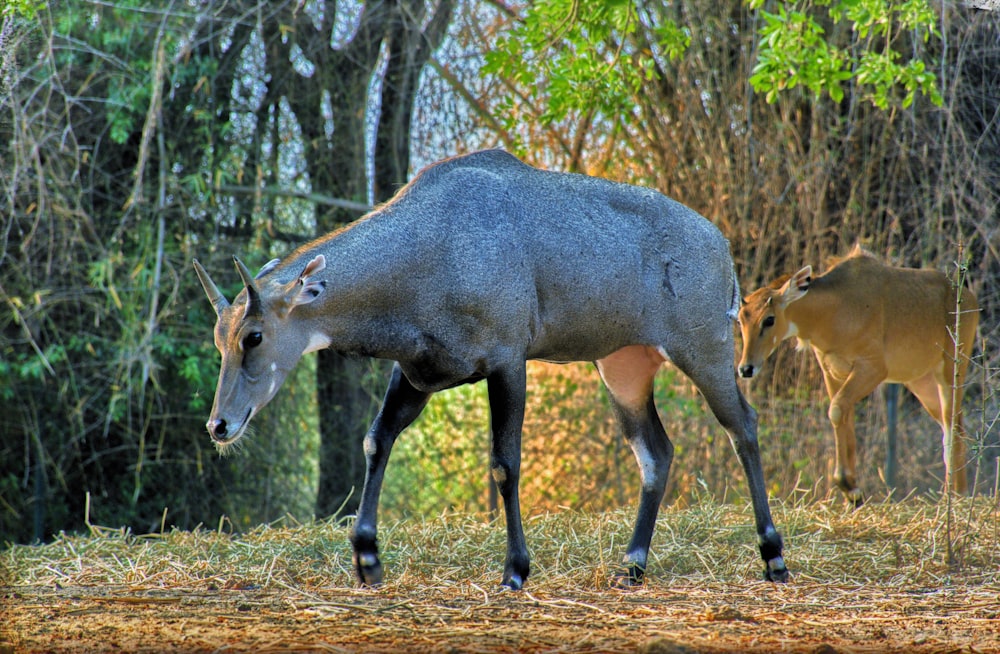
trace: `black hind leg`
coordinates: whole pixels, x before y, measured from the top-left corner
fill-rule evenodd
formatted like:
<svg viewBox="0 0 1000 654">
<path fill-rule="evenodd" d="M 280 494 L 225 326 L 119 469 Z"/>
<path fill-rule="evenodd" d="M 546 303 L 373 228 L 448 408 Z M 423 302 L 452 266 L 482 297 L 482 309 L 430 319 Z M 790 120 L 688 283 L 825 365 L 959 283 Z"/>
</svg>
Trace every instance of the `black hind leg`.
<svg viewBox="0 0 1000 654">
<path fill-rule="evenodd" d="M 613 407 L 624 437 L 632 450 L 639 467 L 641 483 L 640 503 L 632 537 L 624 558 L 624 572 L 615 579 L 619 585 L 629 586 L 641 583 L 645 574 L 649 550 L 660 505 L 663 499 L 673 456 L 673 448 L 658 417 L 652 396 L 653 378 L 664 359 L 656 350 L 643 346 L 623 348 L 596 363 L 611 397 Z"/>
</svg>

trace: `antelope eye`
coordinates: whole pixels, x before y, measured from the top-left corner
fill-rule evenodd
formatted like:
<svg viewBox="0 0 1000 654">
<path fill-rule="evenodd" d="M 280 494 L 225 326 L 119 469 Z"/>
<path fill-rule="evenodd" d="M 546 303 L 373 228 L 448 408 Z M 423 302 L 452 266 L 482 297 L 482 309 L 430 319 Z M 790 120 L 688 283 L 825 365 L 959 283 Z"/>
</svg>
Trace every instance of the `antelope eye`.
<svg viewBox="0 0 1000 654">
<path fill-rule="evenodd" d="M 762 327 L 765 328 L 773 327 L 774 323 L 775 323 L 775 319 L 773 315 L 769 315 L 764 319 L 762 323 Z"/>
<path fill-rule="evenodd" d="M 243 340 L 243 346 L 244 350 L 254 348 L 260 345 L 262 341 L 262 336 L 261 332 L 250 332 Z"/>
</svg>

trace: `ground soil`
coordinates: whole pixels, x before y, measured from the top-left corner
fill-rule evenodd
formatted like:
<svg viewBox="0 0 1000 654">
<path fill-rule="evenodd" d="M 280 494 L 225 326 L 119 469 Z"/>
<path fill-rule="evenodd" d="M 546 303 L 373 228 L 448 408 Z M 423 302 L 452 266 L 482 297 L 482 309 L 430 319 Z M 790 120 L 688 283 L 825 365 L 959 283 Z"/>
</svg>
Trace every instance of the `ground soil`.
<svg viewBox="0 0 1000 654">
<path fill-rule="evenodd" d="M 980 584 L 958 585 L 943 579 L 936 587 L 835 586 L 801 578 L 781 586 L 764 582 L 675 584 L 660 578 L 637 590 L 531 587 L 518 593 L 466 583 L 420 588 L 278 588 L 20 587 L 1 590 L 0 652 L 306 652 L 642 652 L 650 654 L 679 654 L 685 652 L 905 652 L 909 653 L 1000 652 L 1000 588 Z"/>
</svg>

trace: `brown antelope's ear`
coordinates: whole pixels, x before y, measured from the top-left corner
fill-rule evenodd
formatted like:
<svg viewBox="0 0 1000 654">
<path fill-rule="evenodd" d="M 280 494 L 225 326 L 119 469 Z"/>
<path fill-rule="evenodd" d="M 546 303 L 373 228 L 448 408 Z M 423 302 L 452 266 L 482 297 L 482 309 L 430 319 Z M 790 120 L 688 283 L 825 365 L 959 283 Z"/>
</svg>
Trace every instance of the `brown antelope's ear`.
<svg viewBox="0 0 1000 654">
<path fill-rule="evenodd" d="M 290 308 L 300 305 L 311 303 L 317 299 L 325 289 L 326 281 L 315 278 L 326 266 L 325 255 L 319 254 L 308 263 L 292 287 L 290 301 Z"/>
<path fill-rule="evenodd" d="M 792 302 L 801 298 L 808 290 L 811 283 L 812 269 L 809 264 L 793 275 L 781 289 L 781 295 L 782 299 L 785 304 Z"/>
</svg>

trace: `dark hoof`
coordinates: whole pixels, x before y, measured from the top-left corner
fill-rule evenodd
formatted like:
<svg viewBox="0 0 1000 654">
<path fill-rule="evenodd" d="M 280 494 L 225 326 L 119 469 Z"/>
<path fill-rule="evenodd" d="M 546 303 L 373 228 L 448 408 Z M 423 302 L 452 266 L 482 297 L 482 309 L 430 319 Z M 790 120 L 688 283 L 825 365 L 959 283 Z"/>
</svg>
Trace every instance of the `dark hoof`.
<svg viewBox="0 0 1000 654">
<path fill-rule="evenodd" d="M 625 573 L 621 573 L 612 576 L 609 580 L 610 587 L 620 590 L 631 590 L 644 586 L 644 579 L 642 576 L 636 577 L 631 574 Z"/>
<path fill-rule="evenodd" d="M 862 492 L 853 481 L 849 481 L 841 476 L 835 476 L 836 484 L 839 489 L 843 492 L 849 506 L 855 509 L 860 508 L 864 503 L 865 499 Z"/>
<path fill-rule="evenodd" d="M 764 573 L 764 579 L 768 581 L 779 583 L 787 583 L 790 579 L 790 573 L 785 565 L 782 556 L 768 561 Z"/>
<path fill-rule="evenodd" d="M 530 563 L 526 552 L 520 555 L 516 554 L 509 555 L 505 563 L 503 577 L 502 586 L 514 590 L 521 590 L 528 578 L 530 573 Z"/>
<path fill-rule="evenodd" d="M 377 553 L 356 553 L 354 555 L 354 563 L 356 572 L 360 583 L 365 586 L 374 587 L 381 585 L 383 580 L 383 569 Z"/>
<path fill-rule="evenodd" d="M 626 565 L 625 569 L 611 577 L 610 582 L 611 587 L 621 589 L 632 589 L 643 585 L 645 574 L 644 567 L 634 564 Z"/>
<path fill-rule="evenodd" d="M 513 574 L 505 577 L 502 583 L 502 586 L 510 590 L 522 590 L 524 583 L 524 579 L 519 575 Z"/>
</svg>

